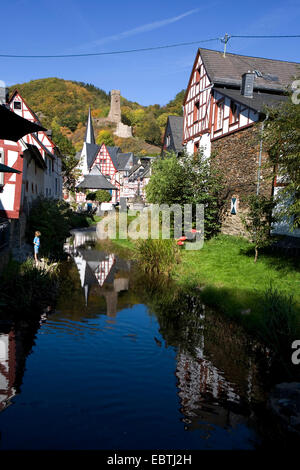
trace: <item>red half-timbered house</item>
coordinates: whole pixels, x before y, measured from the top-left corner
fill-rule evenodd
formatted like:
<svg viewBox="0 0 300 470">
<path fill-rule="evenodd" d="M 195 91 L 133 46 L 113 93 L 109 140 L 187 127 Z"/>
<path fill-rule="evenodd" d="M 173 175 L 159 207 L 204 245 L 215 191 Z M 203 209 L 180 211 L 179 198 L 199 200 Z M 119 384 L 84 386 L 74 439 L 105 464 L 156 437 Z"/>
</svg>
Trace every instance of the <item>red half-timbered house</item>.
<svg viewBox="0 0 300 470">
<path fill-rule="evenodd" d="M 80 192 L 80 188 L 88 188 L 89 181 L 93 182 L 93 187 L 89 187 L 90 190 L 99 189 L 108 189 L 111 193 L 111 203 L 114 204 L 120 202 L 120 197 L 127 197 L 127 193 L 124 185 L 129 172 L 138 159 L 131 153 L 122 153 L 119 147 L 103 145 L 96 145 L 95 140 L 93 126 L 92 122 L 91 111 L 89 110 L 85 139 L 82 149 L 78 156 L 79 160 L 78 167 L 82 174 L 81 180 L 78 183 L 77 187 L 79 190 L 76 194 L 76 202 L 81 203 L 86 201 L 86 195 L 82 192 Z M 95 186 L 97 174 L 94 169 L 97 168 L 99 173 L 98 178 L 98 185 Z M 90 174 L 93 178 L 87 178 Z"/>
<path fill-rule="evenodd" d="M 260 140 L 259 133 L 267 116 L 265 107 L 275 107 L 286 100 L 286 89 L 298 75 L 299 64 L 290 62 L 231 54 L 224 54 L 218 51 L 203 49 L 198 49 L 184 99 L 183 144 L 188 153 L 195 153 L 201 148 L 205 156 L 210 157 L 213 153 L 222 167 L 229 195 L 225 202 L 222 225 L 222 232 L 230 234 L 243 234 L 243 227 L 239 216 L 248 209 L 242 202 L 243 196 L 260 193 L 271 196 L 280 190 L 276 185 L 276 179 L 270 180 L 269 175 L 263 164 L 268 157 Z M 287 225 L 276 229 L 284 232 L 288 230 Z M 292 235 L 298 235 L 295 230 Z"/>
</svg>

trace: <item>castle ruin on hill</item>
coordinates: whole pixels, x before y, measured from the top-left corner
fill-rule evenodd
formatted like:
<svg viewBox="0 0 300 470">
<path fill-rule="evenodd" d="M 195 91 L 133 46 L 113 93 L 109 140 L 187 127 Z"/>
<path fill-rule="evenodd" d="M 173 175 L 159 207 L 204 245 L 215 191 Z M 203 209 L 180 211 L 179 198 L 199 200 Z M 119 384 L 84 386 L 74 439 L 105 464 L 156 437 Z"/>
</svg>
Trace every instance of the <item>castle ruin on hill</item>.
<svg viewBox="0 0 300 470">
<path fill-rule="evenodd" d="M 128 138 L 132 137 L 132 127 L 124 124 L 121 121 L 121 113 L 120 94 L 120 90 L 111 90 L 111 102 L 109 114 L 106 118 L 95 118 L 94 121 L 99 124 L 103 124 L 106 123 L 111 122 L 116 124 L 116 129 L 114 133 L 117 136 L 123 138 Z"/>
</svg>

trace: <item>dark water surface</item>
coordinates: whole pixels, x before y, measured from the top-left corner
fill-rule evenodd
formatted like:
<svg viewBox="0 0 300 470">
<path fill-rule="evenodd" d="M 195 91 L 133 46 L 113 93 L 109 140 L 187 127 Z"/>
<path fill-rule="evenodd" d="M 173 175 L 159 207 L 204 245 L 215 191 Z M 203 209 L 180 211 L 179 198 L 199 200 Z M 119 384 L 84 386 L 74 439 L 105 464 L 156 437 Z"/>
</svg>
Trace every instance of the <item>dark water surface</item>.
<svg viewBox="0 0 300 470">
<path fill-rule="evenodd" d="M 133 269 L 130 261 L 102 251 L 86 242 L 90 235 L 84 231 L 78 231 L 68 248 L 75 259 L 66 264 L 64 289 L 55 313 L 43 319 L 36 327 L 20 325 L 13 328 L 0 324 L 0 449 L 251 449 L 261 445 L 260 423 L 255 411 L 256 405 L 264 402 L 265 396 L 259 356 L 257 346 L 232 325 L 226 323 L 213 312 L 205 308 L 195 296 L 174 292 L 171 287 L 153 288 L 152 283 Z"/>
</svg>

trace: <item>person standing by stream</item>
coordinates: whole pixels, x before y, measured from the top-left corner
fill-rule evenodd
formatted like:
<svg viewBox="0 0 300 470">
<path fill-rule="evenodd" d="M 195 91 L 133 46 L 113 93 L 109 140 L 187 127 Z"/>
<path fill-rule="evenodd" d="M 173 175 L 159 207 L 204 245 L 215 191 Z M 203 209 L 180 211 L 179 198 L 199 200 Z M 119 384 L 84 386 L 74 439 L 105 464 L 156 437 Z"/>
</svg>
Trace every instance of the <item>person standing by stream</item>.
<svg viewBox="0 0 300 470">
<path fill-rule="evenodd" d="M 38 264 L 38 253 L 40 245 L 40 239 L 41 233 L 38 231 L 35 232 L 35 237 L 33 241 L 34 247 L 34 257 L 36 265 Z"/>
</svg>

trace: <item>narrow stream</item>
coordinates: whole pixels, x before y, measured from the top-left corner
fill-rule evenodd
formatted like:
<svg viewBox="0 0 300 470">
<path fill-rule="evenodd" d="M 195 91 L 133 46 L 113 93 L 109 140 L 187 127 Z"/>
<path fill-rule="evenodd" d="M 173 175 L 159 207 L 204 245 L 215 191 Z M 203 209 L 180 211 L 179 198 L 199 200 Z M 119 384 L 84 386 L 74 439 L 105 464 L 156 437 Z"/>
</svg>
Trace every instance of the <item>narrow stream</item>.
<svg viewBox="0 0 300 470">
<path fill-rule="evenodd" d="M 65 280 L 56 311 L 35 326 L 22 324 L 13 328 L 4 324 L 0 325 L 0 449 L 253 449 L 264 445 L 261 419 L 256 410 L 265 405 L 266 359 L 257 344 L 248 338 L 238 329 L 201 304 L 197 296 L 180 292 L 170 285 L 155 285 L 141 274 L 130 260 L 121 258 L 114 253 L 101 251 L 93 242 L 94 232 L 89 230 L 77 230 L 65 246 L 71 257 L 65 267 Z"/>
</svg>

